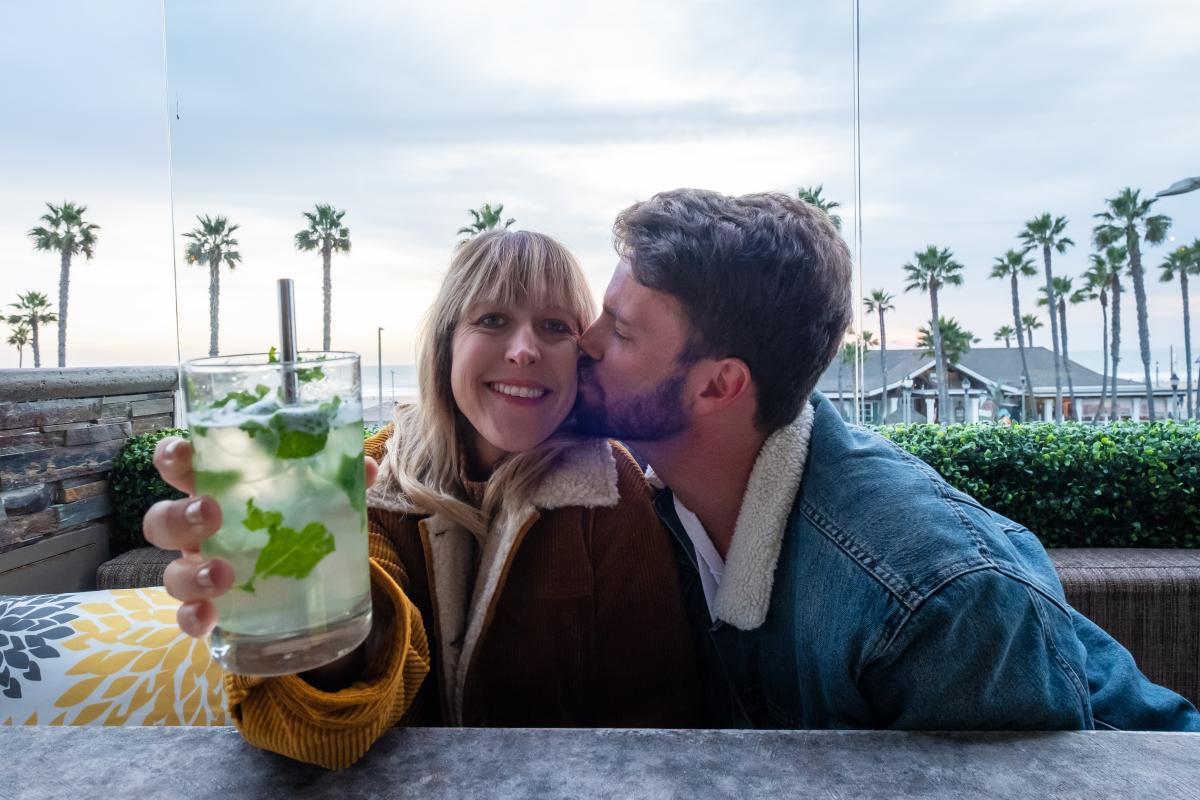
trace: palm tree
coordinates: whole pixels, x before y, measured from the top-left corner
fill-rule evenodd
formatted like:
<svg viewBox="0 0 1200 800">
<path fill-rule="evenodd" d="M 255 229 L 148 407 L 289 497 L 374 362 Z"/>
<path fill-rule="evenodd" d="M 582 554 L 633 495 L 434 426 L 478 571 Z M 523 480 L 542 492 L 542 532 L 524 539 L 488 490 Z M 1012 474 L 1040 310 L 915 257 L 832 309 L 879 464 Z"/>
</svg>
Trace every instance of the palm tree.
<svg viewBox="0 0 1200 800">
<path fill-rule="evenodd" d="M 1036 267 L 1026 254 L 1019 251 L 1010 249 L 1002 256 L 995 259 L 990 277 L 998 279 L 1009 279 L 1010 286 L 1013 324 L 1020 354 L 1023 375 L 1025 379 L 1025 393 L 1022 399 L 1022 419 L 1030 419 L 1033 409 L 1031 408 L 1033 387 L 1028 367 L 1023 331 L 1029 329 L 1029 346 L 1032 347 L 1032 328 L 1030 324 L 1031 315 L 1022 316 L 1020 309 L 1018 280 L 1022 277 L 1034 277 L 1037 273 Z M 1040 322 L 1033 318 L 1039 327 Z"/>
<path fill-rule="evenodd" d="M 473 222 L 468 226 L 461 227 L 456 233 L 460 235 L 465 235 L 468 239 L 480 233 L 500 227 L 506 229 L 515 222 L 515 218 L 509 218 L 501 224 L 502 213 L 504 206 L 501 202 L 493 208 L 490 204 L 484 203 L 479 210 L 467 209 L 473 218 Z"/>
<path fill-rule="evenodd" d="M 18 310 L 18 314 L 11 314 L 6 318 L 10 325 L 24 326 L 29 329 L 34 359 L 34 368 L 40 367 L 40 347 L 39 328 L 41 324 L 55 322 L 59 319 L 50 309 L 50 302 L 45 294 L 34 291 L 30 291 L 18 296 L 19 303 L 9 304 Z"/>
<path fill-rule="evenodd" d="M 841 217 L 833 212 L 833 209 L 840 207 L 840 203 L 822 197 L 823 185 L 819 184 L 815 187 L 800 187 L 797 191 L 797 198 L 824 211 L 830 218 L 836 229 L 840 232 L 842 225 Z"/>
<path fill-rule="evenodd" d="M 1167 256 L 1161 267 L 1160 281 L 1169 283 L 1177 275 L 1179 280 L 1183 306 L 1184 340 L 1186 372 L 1186 382 L 1185 386 L 1187 419 L 1191 419 L 1194 414 L 1192 396 L 1192 361 L 1190 335 L 1190 315 L 1188 285 L 1188 275 L 1200 275 L 1200 239 L 1196 239 L 1192 246 L 1181 246 Z"/>
<path fill-rule="evenodd" d="M 19 356 L 19 368 L 23 366 L 23 347 L 30 342 L 30 330 L 28 326 L 21 324 L 12 328 L 6 343 L 17 347 Z"/>
<path fill-rule="evenodd" d="M 931 320 L 939 320 L 938 290 L 947 285 L 960 286 L 963 282 L 962 271 L 964 266 L 953 259 L 953 253 L 947 248 L 939 249 L 931 244 L 926 249 L 915 253 L 915 261 L 903 265 L 907 276 L 905 291 L 921 291 L 929 293 L 932 313 Z M 948 409 L 948 394 L 939 326 L 934 326 L 933 337 L 935 364 L 938 386 L 938 417 L 943 417 L 942 409 Z"/>
<path fill-rule="evenodd" d="M 943 355 L 947 366 L 959 363 L 964 356 L 970 351 L 972 345 L 981 341 L 973 333 L 962 328 L 955 318 L 940 317 L 939 322 L 939 332 L 942 344 Z M 929 357 L 936 357 L 935 348 L 935 342 L 928 325 L 918 328 L 917 345 L 923 355 Z"/>
<path fill-rule="evenodd" d="M 1103 358 L 1102 391 L 1101 400 L 1093 421 L 1097 420 L 1104 414 L 1108 387 L 1110 344 L 1108 317 L 1108 291 L 1113 290 L 1113 332 L 1112 339 L 1114 343 L 1119 342 L 1119 293 L 1120 289 L 1119 274 L 1124 265 L 1125 257 L 1124 248 L 1108 247 L 1104 254 L 1093 253 L 1090 257 L 1091 265 L 1082 277 L 1086 283 L 1085 291 L 1088 299 L 1099 299 L 1102 312 L 1102 346 Z M 1118 350 L 1114 346 L 1112 350 L 1114 380 L 1110 418 L 1116 418 L 1115 382 L 1116 364 L 1119 359 Z"/>
<path fill-rule="evenodd" d="M 1011 341 L 1015 333 L 1015 332 L 1012 326 L 1006 324 L 1003 325 L 994 332 L 994 341 L 1004 341 L 1006 349 L 1011 349 Z"/>
<path fill-rule="evenodd" d="M 874 289 L 864 300 L 865 306 L 868 313 L 877 313 L 880 325 L 880 341 L 881 402 L 882 416 L 886 416 L 888 399 L 887 390 L 886 353 L 886 332 L 884 316 L 886 312 L 894 310 L 894 296 L 882 289 Z"/>
<path fill-rule="evenodd" d="M 328 204 L 316 204 L 314 212 L 302 212 L 309 226 L 295 235 L 295 245 L 298 250 L 305 251 L 321 250 L 323 265 L 323 350 L 330 351 L 331 329 L 331 258 L 333 252 L 351 252 L 350 231 L 341 223 L 346 212 L 335 208 Z"/>
<path fill-rule="evenodd" d="M 1102 221 L 1092 230 L 1096 247 L 1106 247 L 1124 240 L 1129 255 L 1129 268 L 1133 281 L 1141 358 L 1143 365 L 1149 420 L 1154 421 L 1156 417 L 1150 371 L 1150 345 L 1148 325 L 1148 313 L 1140 245 L 1141 239 L 1152 245 L 1160 244 L 1164 240 L 1171 225 L 1171 219 L 1164 215 L 1150 215 L 1150 210 L 1156 199 L 1140 199 L 1140 191 L 1125 187 L 1117 197 L 1106 200 L 1108 209 L 1092 216 Z"/>
<path fill-rule="evenodd" d="M 88 207 L 65 201 L 60 207 L 47 202 L 49 212 L 40 218 L 47 226 L 37 226 L 27 233 L 33 240 L 35 251 L 56 251 L 60 253 L 60 283 L 58 319 L 58 364 L 60 368 L 66 366 L 66 343 L 70 271 L 72 256 L 82 253 L 87 260 L 93 259 L 98 225 L 85 221 L 83 215 Z"/>
<path fill-rule="evenodd" d="M 1043 328 L 1044 326 L 1039 317 L 1034 314 L 1030 313 L 1021 315 L 1021 323 L 1028 335 L 1028 346 L 1033 348 L 1033 331 Z"/>
<path fill-rule="evenodd" d="M 219 354 L 218 340 L 219 324 L 219 270 L 222 262 L 232 270 L 241 262 L 241 255 L 236 249 L 239 243 L 232 235 L 241 226 L 228 224 L 227 218 L 223 216 L 212 218 L 206 215 L 196 217 L 201 225 L 182 235 L 192 242 L 185 247 L 185 263 L 205 265 L 209 267 L 210 335 L 209 357 L 213 357 Z"/>
<path fill-rule="evenodd" d="M 1049 302 L 1056 389 L 1055 418 L 1056 422 L 1062 422 L 1062 387 L 1060 367 L 1061 363 L 1060 336 L 1055 312 L 1056 301 L 1054 296 L 1051 251 L 1056 251 L 1061 254 L 1075 242 L 1063 235 L 1067 222 L 1066 217 L 1052 217 L 1048 212 L 1027 221 L 1019 237 L 1025 245 L 1026 252 L 1040 246 L 1042 251 L 1045 274 L 1045 291 Z"/>
<path fill-rule="evenodd" d="M 950 364 L 958 364 L 972 346 L 980 341 L 974 334 L 962 328 L 954 318 L 939 317 L 938 331 L 944 360 L 942 367 L 942 375 Z M 918 329 L 917 344 L 923 355 L 936 357 L 935 340 L 931 333 L 929 326 L 923 326 Z M 938 411 L 938 421 L 953 422 L 953 416 L 947 404 L 945 413 Z M 939 379 L 939 393 L 945 384 Z"/>
<path fill-rule="evenodd" d="M 1068 384 L 1068 394 L 1071 405 L 1071 416 L 1079 422 L 1078 405 L 1074 394 L 1073 383 L 1070 368 L 1066 310 L 1068 301 L 1075 303 L 1081 302 L 1081 298 L 1072 298 L 1073 284 L 1072 278 L 1061 276 L 1054 276 L 1053 281 L 1054 308 L 1050 312 L 1052 318 L 1057 314 L 1061 346 L 1061 357 Z M 1046 295 L 1045 289 L 1038 289 L 1042 296 L 1036 303 L 1049 308 L 1050 302 Z"/>
</svg>

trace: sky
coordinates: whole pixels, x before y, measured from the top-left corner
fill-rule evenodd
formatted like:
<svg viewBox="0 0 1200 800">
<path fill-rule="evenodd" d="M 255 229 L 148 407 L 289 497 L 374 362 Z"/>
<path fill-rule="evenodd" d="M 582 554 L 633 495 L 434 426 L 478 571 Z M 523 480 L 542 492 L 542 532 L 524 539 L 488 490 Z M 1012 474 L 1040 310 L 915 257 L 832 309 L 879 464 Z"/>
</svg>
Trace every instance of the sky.
<svg viewBox="0 0 1200 800">
<path fill-rule="evenodd" d="M 928 244 L 950 248 L 964 265 L 965 285 L 942 293 L 941 307 L 992 347 L 993 331 L 1010 320 L 1007 284 L 987 278 L 993 259 L 1012 247 L 1025 220 L 1043 212 L 1066 216 L 1076 246 L 1054 260 L 1056 273 L 1078 276 L 1086 267 L 1093 214 L 1125 185 L 1150 194 L 1200 170 L 1195 144 L 1200 118 L 1193 77 L 1200 73 L 1200 10 L 1187 0 L 1027 2 L 1020 0 L 861 5 L 861 253 L 854 224 L 853 23 L 851 2 L 707 2 L 502 3 L 152 2 L 148 0 L 38 4 L 0 0 L 0 66 L 8 76 L 0 91 L 0 304 L 32 288 L 58 299 L 58 259 L 32 250 L 27 234 L 49 202 L 82 202 L 101 229 L 94 259 L 72 265 L 67 365 L 164 364 L 208 354 L 208 270 L 183 263 L 183 238 L 198 214 L 225 215 L 236 225 L 242 264 L 221 274 L 220 341 L 224 353 L 261 351 L 277 340 L 274 280 L 295 278 L 301 347 L 321 345 L 321 258 L 293 247 L 303 211 L 322 201 L 344 208 L 354 247 L 333 263 L 333 345 L 374 361 L 381 326 L 384 363 L 411 362 L 413 337 L 472 207 L 501 201 L 516 227 L 552 233 L 577 253 L 599 297 L 614 266 L 610 222 L 621 209 L 660 190 L 693 185 L 736 194 L 824 184 L 824 194 L 842 202 L 847 237 L 861 262 L 863 289 L 884 288 L 897 296 L 887 323 L 889 347 L 910 347 L 929 314 L 928 297 L 903 291 L 903 265 Z M 1156 280 L 1165 246 L 1146 252 L 1152 345 L 1166 381 L 1169 345 L 1183 350 L 1179 287 Z M 1099 369 L 1101 335 L 1099 306 L 1070 308 L 1071 357 Z M 1175 245 L 1200 238 L 1200 192 L 1160 200 L 1155 209 L 1174 218 Z M 1124 305 L 1123 371 L 1138 368 L 1131 292 Z M 56 331 L 42 338 L 43 365 L 55 364 Z M 1025 282 L 1021 302 L 1032 308 L 1039 282 Z M 16 349 L 0 348 L 0 367 L 17 366 Z M 1049 345 L 1048 323 L 1034 343 Z"/>
</svg>

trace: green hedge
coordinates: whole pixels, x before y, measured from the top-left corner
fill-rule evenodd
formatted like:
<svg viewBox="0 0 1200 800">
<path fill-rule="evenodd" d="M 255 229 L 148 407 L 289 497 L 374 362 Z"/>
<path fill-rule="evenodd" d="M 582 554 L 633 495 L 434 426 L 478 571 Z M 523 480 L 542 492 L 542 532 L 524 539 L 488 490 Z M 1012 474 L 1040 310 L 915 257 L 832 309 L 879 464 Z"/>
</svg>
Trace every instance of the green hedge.
<svg viewBox="0 0 1200 800">
<path fill-rule="evenodd" d="M 148 545 L 142 534 L 142 518 L 151 505 L 162 499 L 177 499 L 185 495 L 163 481 L 154 466 L 152 459 L 158 441 L 168 436 L 188 436 L 188 431 L 176 428 L 168 428 L 136 435 L 128 439 L 113 460 L 110 483 L 117 525 L 109 539 L 114 555 L 136 547 L 143 547 Z"/>
<path fill-rule="evenodd" d="M 1047 547 L 1200 547 L 1200 423 L 1167 421 L 1158 423 L 1115 422 L 1107 425 L 1036 423 L 1009 426 L 993 424 L 883 426 L 875 430 L 932 466 L 957 488 L 1036 533 Z"/>
</svg>

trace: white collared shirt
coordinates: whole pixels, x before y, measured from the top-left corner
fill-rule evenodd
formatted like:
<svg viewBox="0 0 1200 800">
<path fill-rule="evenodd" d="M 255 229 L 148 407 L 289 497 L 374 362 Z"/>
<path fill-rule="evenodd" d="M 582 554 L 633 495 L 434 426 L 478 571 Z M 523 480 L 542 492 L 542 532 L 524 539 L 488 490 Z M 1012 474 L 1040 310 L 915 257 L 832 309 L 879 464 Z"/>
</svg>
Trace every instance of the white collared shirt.
<svg viewBox="0 0 1200 800">
<path fill-rule="evenodd" d="M 673 498 L 678 518 L 692 543 L 697 557 L 697 567 L 711 620 L 716 621 L 715 607 L 717 595 L 726 563 L 713 544 L 698 517 L 682 504 L 676 494 Z"/>
</svg>

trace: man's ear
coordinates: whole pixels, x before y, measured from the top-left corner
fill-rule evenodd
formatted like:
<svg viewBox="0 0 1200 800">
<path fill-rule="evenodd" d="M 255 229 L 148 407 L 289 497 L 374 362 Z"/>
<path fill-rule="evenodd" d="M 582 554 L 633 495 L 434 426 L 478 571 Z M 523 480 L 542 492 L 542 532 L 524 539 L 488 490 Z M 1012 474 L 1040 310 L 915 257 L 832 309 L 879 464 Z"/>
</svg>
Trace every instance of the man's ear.
<svg viewBox="0 0 1200 800">
<path fill-rule="evenodd" d="M 752 396 L 752 378 L 750 370 L 744 361 L 738 358 L 727 358 L 708 362 L 701 378 L 702 384 L 694 405 L 694 412 L 699 415 L 711 414 L 725 409 Z"/>
</svg>

